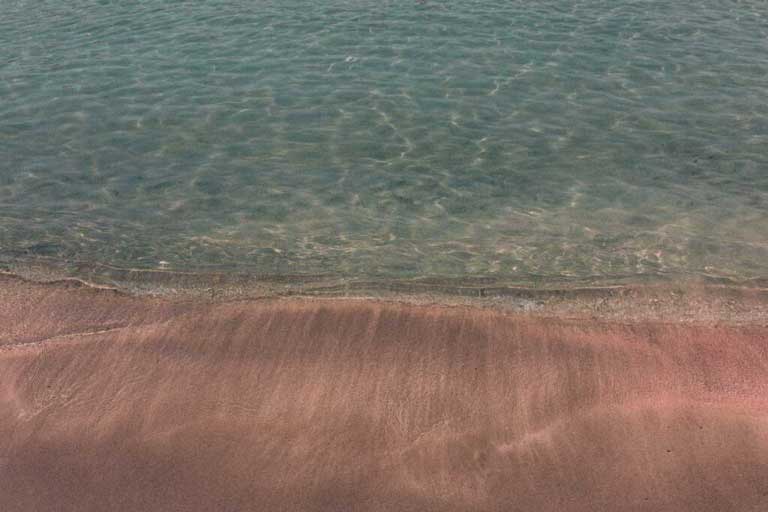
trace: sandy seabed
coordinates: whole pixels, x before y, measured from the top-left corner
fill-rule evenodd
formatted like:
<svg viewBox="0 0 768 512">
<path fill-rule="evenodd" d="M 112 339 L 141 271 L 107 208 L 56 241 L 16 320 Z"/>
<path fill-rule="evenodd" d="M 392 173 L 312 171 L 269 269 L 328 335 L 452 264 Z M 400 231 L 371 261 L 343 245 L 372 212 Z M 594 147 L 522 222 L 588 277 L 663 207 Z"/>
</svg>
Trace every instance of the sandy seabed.
<svg viewBox="0 0 768 512">
<path fill-rule="evenodd" d="M 67 282 L 41 284 L 3 275 L 0 279 L 0 509 L 4 511 L 225 510 L 432 511 L 768 511 L 768 317 L 753 313 L 728 322 L 713 313 L 677 321 L 669 315 L 602 315 L 597 311 L 559 314 L 556 309 L 522 313 L 494 308 L 399 303 L 393 301 L 302 298 L 222 301 L 136 296 Z"/>
</svg>

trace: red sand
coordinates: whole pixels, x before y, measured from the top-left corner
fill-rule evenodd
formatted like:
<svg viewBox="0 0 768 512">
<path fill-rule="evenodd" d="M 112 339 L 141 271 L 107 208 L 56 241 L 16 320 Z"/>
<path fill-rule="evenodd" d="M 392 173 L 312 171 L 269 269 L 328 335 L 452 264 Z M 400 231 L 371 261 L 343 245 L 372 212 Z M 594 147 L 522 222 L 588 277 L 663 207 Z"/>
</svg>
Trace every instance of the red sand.
<svg viewBox="0 0 768 512">
<path fill-rule="evenodd" d="M 0 511 L 94 510 L 286 510 L 723 511 L 768 511 L 768 325 L 763 324 L 667 323 L 645 320 L 621 323 L 593 318 L 557 319 L 466 307 L 422 306 L 358 300 L 270 300 L 209 303 L 133 297 L 71 284 L 38 285 L 3 276 L 0 280 Z"/>
</svg>

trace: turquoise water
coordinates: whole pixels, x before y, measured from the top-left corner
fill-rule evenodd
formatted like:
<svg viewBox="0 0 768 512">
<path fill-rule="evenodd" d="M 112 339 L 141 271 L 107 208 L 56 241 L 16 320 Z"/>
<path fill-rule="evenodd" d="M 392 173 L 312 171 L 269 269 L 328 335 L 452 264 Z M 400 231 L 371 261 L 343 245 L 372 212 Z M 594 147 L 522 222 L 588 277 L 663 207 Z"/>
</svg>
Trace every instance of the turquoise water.
<svg viewBox="0 0 768 512">
<path fill-rule="evenodd" d="M 419 277 L 579 278 L 686 274 L 748 278 L 768 276 L 768 5 L 764 1 L 572 0 L 540 1 L 346 1 L 338 0 L 190 2 L 5 1 L 0 12 L 0 261 L 99 262 L 117 267 L 390 278 Z"/>
</svg>

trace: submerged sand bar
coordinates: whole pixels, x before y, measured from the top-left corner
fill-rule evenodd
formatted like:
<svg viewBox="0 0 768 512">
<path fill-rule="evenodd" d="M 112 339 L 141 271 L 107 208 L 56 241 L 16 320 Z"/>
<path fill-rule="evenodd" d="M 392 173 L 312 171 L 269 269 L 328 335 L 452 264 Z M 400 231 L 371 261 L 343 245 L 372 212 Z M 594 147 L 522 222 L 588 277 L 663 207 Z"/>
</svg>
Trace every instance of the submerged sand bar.
<svg viewBox="0 0 768 512">
<path fill-rule="evenodd" d="M 568 306 L 562 297 L 533 310 L 465 305 L 430 305 L 368 299 L 258 299 L 215 301 L 192 298 L 141 297 L 70 282 L 42 284 L 3 275 L 0 279 L 0 510 L 442 510 L 567 511 L 617 510 L 680 511 L 760 511 L 768 509 L 768 319 L 762 290 L 693 292 L 683 297 L 657 290 L 592 301 L 595 306 Z"/>
</svg>

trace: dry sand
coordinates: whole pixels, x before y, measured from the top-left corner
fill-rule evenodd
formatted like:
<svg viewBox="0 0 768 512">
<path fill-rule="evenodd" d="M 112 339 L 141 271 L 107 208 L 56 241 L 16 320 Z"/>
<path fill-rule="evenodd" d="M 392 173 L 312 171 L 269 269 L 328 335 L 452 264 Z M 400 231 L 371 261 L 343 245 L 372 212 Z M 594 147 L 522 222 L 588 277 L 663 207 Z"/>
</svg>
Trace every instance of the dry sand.
<svg viewBox="0 0 768 512">
<path fill-rule="evenodd" d="M 768 318 L 722 323 L 709 318 L 682 322 L 643 318 L 629 321 L 592 314 L 570 318 L 460 306 L 412 305 L 370 300 L 245 300 L 220 303 L 131 296 L 70 283 L 37 284 L 6 276 L 0 278 L 0 511 L 206 510 L 451 511 L 766 511 L 768 504 Z"/>
</svg>

